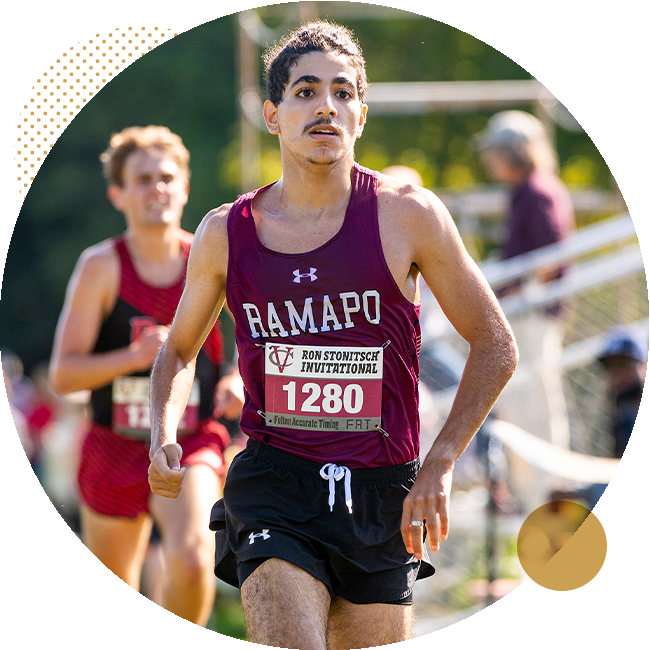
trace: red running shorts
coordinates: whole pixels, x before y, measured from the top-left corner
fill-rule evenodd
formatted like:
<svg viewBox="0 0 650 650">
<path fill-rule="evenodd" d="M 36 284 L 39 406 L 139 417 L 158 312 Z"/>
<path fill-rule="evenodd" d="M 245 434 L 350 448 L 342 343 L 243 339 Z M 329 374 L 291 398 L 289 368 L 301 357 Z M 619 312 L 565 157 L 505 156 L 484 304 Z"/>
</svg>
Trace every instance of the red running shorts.
<svg viewBox="0 0 650 650">
<path fill-rule="evenodd" d="M 135 518 L 141 513 L 149 511 L 148 503 L 151 493 L 148 481 L 149 455 L 149 441 L 135 440 L 121 436 L 106 427 L 93 422 L 82 447 L 78 477 L 78 484 L 82 501 L 92 510 L 101 515 L 118 517 Z M 208 419 L 200 422 L 195 432 L 184 436 L 178 441 L 183 451 L 181 466 L 188 466 L 201 463 L 212 467 L 221 477 L 226 471 L 223 452 L 231 440 L 224 426 L 213 420 Z"/>
</svg>

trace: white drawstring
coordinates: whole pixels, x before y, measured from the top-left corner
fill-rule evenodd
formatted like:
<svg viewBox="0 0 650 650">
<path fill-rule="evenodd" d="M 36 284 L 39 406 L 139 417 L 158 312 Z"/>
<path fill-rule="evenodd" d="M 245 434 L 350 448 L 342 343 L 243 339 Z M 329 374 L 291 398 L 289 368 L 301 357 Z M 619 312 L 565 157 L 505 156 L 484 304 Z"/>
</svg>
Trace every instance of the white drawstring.
<svg viewBox="0 0 650 650">
<path fill-rule="evenodd" d="M 332 463 L 327 463 L 320 469 L 320 476 L 325 480 L 329 480 L 329 495 L 328 504 L 332 512 L 335 501 L 335 492 L 336 494 L 335 482 L 344 478 L 345 501 L 350 513 L 352 513 L 351 478 L 351 473 L 348 467 L 342 466 L 338 466 Z"/>
</svg>

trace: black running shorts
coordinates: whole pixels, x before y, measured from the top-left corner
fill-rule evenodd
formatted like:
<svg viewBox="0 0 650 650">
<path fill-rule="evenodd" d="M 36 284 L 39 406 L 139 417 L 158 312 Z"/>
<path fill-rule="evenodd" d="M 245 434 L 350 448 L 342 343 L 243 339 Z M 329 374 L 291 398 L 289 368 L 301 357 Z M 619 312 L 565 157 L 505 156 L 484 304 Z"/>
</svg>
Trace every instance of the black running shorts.
<svg viewBox="0 0 650 650">
<path fill-rule="evenodd" d="M 338 595 L 356 604 L 383 603 L 411 604 L 415 580 L 433 575 L 434 569 L 428 562 L 420 561 L 407 552 L 400 531 L 403 500 L 410 490 L 419 467 L 418 460 L 402 465 L 382 468 L 349 470 L 332 464 L 321 465 L 249 439 L 246 449 L 235 457 L 228 472 L 223 497 L 212 509 L 210 528 L 216 531 L 215 576 L 237 588 L 265 559 L 278 558 L 298 566 L 324 583 L 333 598 Z"/>
</svg>

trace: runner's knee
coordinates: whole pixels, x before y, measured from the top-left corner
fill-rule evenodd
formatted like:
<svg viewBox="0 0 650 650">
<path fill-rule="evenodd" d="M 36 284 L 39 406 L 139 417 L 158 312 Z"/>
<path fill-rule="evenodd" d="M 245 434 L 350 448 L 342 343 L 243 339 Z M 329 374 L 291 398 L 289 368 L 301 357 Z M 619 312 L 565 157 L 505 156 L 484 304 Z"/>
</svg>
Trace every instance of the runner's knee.
<svg viewBox="0 0 650 650">
<path fill-rule="evenodd" d="M 175 583 L 182 585 L 198 584 L 204 581 L 207 576 L 212 577 L 213 571 L 213 556 L 200 546 L 196 545 L 194 546 L 186 546 L 166 553 L 166 562 L 171 575 L 172 575 Z"/>
</svg>

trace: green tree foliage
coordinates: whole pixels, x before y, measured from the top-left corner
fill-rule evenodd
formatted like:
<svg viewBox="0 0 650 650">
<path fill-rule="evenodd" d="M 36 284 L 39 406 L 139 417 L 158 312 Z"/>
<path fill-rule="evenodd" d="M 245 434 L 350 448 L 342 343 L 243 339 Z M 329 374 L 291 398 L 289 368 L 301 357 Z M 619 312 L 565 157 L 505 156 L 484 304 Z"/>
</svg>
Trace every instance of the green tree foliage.
<svg viewBox="0 0 650 650">
<path fill-rule="evenodd" d="M 236 70 L 238 41 L 238 17 L 234 15 L 208 22 L 173 38 L 132 63 L 103 88 L 73 119 L 44 161 L 26 197 L 14 231 L 5 268 L 0 316 L 0 345 L 14 350 L 23 360 L 27 371 L 41 360 L 49 358 L 55 326 L 63 302 L 65 287 L 82 249 L 124 229 L 123 217 L 109 205 L 99 159 L 112 133 L 130 125 L 163 124 L 180 135 L 191 154 L 191 190 L 183 226 L 193 232 L 208 209 L 235 198 L 239 191 L 240 153 Z M 527 79 L 531 76 L 520 66 L 490 46 L 444 23 L 411 15 L 392 19 L 343 18 L 321 12 L 321 16 L 341 21 L 356 32 L 367 59 L 369 82 Z M 364 165 L 380 169 L 390 164 L 407 164 L 419 170 L 428 188 L 462 188 L 488 180 L 471 143 L 471 136 L 483 128 L 490 113 L 437 113 L 415 116 L 373 116 L 371 107 L 365 131 L 357 146 L 357 159 Z M 609 186 L 608 169 L 587 134 L 557 129 L 558 150 L 570 181 Z M 276 138 L 262 134 L 263 183 L 277 179 L 280 167 Z M 297 12 L 288 5 L 277 5 L 260 11 L 268 27 L 291 26 Z M 341 3 L 321 3 L 329 8 Z"/>
<path fill-rule="evenodd" d="M 494 48 L 466 33 L 431 19 L 416 18 L 408 20 L 375 21 L 365 20 L 350 21 L 346 23 L 355 31 L 363 48 L 370 82 L 427 81 L 431 82 L 518 80 L 532 79 L 526 70 Z M 462 190 L 477 183 L 487 183 L 488 179 L 478 156 L 472 145 L 472 136 L 482 130 L 493 111 L 446 113 L 441 112 L 410 116 L 373 116 L 370 106 L 368 122 L 363 137 L 357 145 L 357 157 L 363 164 L 380 168 L 387 165 L 402 164 L 414 167 L 420 172 L 426 185 L 435 191 L 440 188 Z M 574 160 L 566 181 L 609 187 L 611 181 L 607 167 L 589 137 L 583 132 L 577 133 L 558 127 L 556 132 L 558 152 L 562 163 L 576 154 L 591 161 L 590 174 L 586 176 L 587 165 L 581 164 L 582 175 L 578 176 Z M 523 104 L 514 108 L 532 111 L 534 106 Z"/>
<path fill-rule="evenodd" d="M 74 118 L 45 159 L 26 197 L 11 240 L 4 274 L 2 300 L 0 307 L 0 343 L 13 350 L 23 359 L 27 371 L 40 360 L 49 358 L 55 326 L 63 301 L 66 285 L 81 251 L 87 247 L 124 230 L 124 219 L 108 202 L 99 156 L 106 148 L 111 135 L 125 127 L 133 125 L 162 124 L 180 135 L 190 152 L 192 173 L 190 197 L 183 219 L 183 227 L 193 232 L 206 212 L 236 194 L 238 186 L 224 184 L 219 173 L 220 157 L 236 134 L 235 62 L 236 42 L 235 18 L 231 16 L 201 25 L 161 45 L 126 68 L 100 91 Z"/>
</svg>

